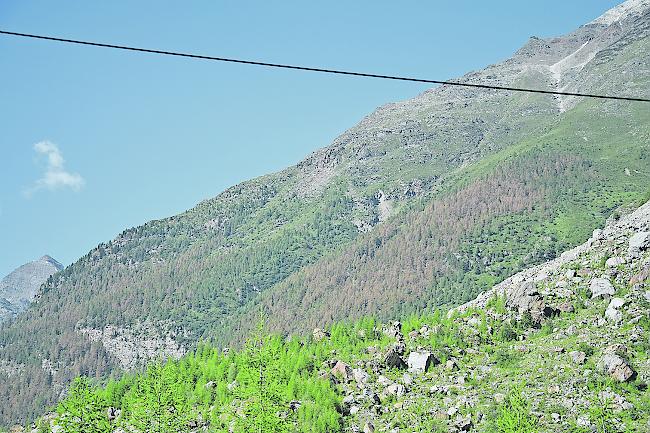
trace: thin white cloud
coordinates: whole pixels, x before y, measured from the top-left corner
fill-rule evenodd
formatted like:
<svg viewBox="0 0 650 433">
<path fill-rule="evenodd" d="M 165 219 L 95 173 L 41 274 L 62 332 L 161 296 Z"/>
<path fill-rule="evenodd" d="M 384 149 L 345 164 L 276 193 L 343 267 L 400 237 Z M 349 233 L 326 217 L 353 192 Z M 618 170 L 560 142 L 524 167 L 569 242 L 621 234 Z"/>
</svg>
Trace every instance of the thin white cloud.
<svg viewBox="0 0 650 433">
<path fill-rule="evenodd" d="M 77 173 L 68 172 L 65 168 L 65 161 L 57 145 L 49 141 L 42 141 L 35 144 L 33 147 L 38 156 L 44 156 L 46 159 L 46 164 L 45 171 L 41 177 L 35 181 L 34 185 L 27 190 L 26 194 L 30 196 L 37 191 L 42 189 L 55 190 L 68 188 L 74 191 L 79 191 L 85 183 L 83 177 Z"/>
</svg>

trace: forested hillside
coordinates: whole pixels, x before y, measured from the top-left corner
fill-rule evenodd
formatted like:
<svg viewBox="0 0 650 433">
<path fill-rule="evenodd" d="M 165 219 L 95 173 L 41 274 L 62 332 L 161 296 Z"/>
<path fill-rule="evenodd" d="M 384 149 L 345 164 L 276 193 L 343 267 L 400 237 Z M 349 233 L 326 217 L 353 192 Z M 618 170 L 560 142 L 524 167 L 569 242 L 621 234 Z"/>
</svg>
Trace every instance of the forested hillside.
<svg viewBox="0 0 650 433">
<path fill-rule="evenodd" d="M 136 368 L 157 357 L 179 358 L 203 340 L 222 348 L 245 339 L 260 307 L 269 313 L 270 330 L 297 334 L 338 320 L 374 314 L 383 319 L 431 307 L 459 304 L 524 267 L 554 257 L 564 249 L 582 241 L 616 209 L 644 197 L 650 183 L 650 111 L 643 104 L 469 89 L 441 86 L 407 101 L 382 106 L 328 146 L 288 169 L 238 185 L 184 213 L 127 230 L 94 250 L 46 282 L 36 303 L 24 314 L 0 328 L 0 401 L 0 424 L 37 416 L 46 405 L 54 404 L 74 376 L 85 375 L 98 379 Z M 649 12 L 645 6 L 612 22 L 594 21 L 561 38 L 532 39 L 510 59 L 462 77 L 459 81 L 650 97 Z"/>
<path fill-rule="evenodd" d="M 587 242 L 551 261 L 517 274 L 471 302 L 456 309 L 406 317 L 403 322 L 381 323 L 371 318 L 314 329 L 311 336 L 300 339 L 268 335 L 263 315 L 242 349 L 222 351 L 204 344 L 178 361 L 154 362 L 143 373 L 130 374 L 99 387 L 85 377 L 78 378 L 54 411 L 42 417 L 26 431 L 41 433 L 56 429 L 62 433 L 132 431 L 164 433 L 189 432 L 281 432 L 330 433 L 356 431 L 367 433 L 404 431 L 518 433 L 549 432 L 646 432 L 650 422 L 650 392 L 646 384 L 650 377 L 650 315 L 650 201 L 635 212 L 614 218 L 604 230 L 596 230 Z"/>
<path fill-rule="evenodd" d="M 371 310 L 385 319 L 419 309 L 462 303 L 526 266 L 555 257 L 562 251 L 583 240 L 617 207 L 639 197 L 639 193 L 650 190 L 647 175 L 650 162 L 648 142 L 628 141 L 620 123 L 612 121 L 610 109 L 586 104 L 570 112 L 551 130 L 520 145 L 499 153 L 466 170 L 450 183 L 454 188 L 400 219 L 384 224 L 337 253 L 302 270 L 262 295 L 259 300 L 270 313 L 274 329 L 291 332 L 297 318 L 311 328 L 328 321 L 361 316 Z M 632 124 L 645 125 L 646 137 L 650 120 L 650 110 L 625 110 L 626 119 Z M 575 124 L 582 125 L 572 138 L 564 134 Z M 629 169 L 645 174 L 632 177 L 625 174 Z M 597 127 L 608 121 L 609 128 Z"/>
</svg>

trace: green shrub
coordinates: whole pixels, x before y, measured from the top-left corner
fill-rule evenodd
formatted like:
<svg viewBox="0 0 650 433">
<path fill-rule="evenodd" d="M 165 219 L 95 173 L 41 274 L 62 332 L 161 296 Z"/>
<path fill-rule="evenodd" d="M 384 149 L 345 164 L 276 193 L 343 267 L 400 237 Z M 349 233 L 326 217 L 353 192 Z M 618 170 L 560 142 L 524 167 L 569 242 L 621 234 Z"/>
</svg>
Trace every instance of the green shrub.
<svg viewBox="0 0 650 433">
<path fill-rule="evenodd" d="M 508 368 L 516 366 L 520 360 L 518 356 L 513 352 L 505 348 L 501 348 L 496 351 L 494 355 L 495 361 L 497 366 L 501 368 Z"/>
<path fill-rule="evenodd" d="M 616 427 L 617 423 L 611 406 L 611 401 L 600 397 L 597 397 L 592 400 L 589 410 L 590 421 L 595 425 L 598 432 L 603 433 L 611 433 L 619 431 Z"/>
<path fill-rule="evenodd" d="M 489 430 L 492 433 L 538 433 L 537 426 L 537 420 L 531 413 L 529 404 L 523 395 L 522 386 L 517 386 L 510 391 L 506 397 L 503 403 L 496 408 L 496 417 L 494 422 Z"/>
<path fill-rule="evenodd" d="M 505 314 L 507 310 L 506 307 L 506 300 L 505 296 L 501 296 L 497 295 L 489 300 L 487 304 L 486 303 L 486 308 L 494 311 L 498 314 Z"/>
<path fill-rule="evenodd" d="M 589 357 L 592 356 L 594 352 L 594 348 L 589 344 L 585 342 L 580 342 L 578 345 L 578 350 L 584 352 L 588 358 Z"/>
<path fill-rule="evenodd" d="M 504 321 L 501 326 L 498 333 L 498 338 L 502 341 L 506 342 L 516 340 L 517 336 L 517 332 L 508 321 Z"/>
</svg>

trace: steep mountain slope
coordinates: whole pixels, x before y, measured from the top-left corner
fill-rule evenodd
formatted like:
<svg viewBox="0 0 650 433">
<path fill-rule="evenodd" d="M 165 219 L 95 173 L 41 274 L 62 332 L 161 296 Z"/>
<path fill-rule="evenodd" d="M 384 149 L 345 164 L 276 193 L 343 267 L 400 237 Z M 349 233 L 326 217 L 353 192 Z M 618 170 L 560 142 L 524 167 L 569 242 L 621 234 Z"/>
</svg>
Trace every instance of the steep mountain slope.
<svg viewBox="0 0 650 433">
<path fill-rule="evenodd" d="M 201 338 L 225 345 L 245 336 L 252 321 L 250 312 L 261 305 L 271 311 L 273 329 L 294 333 L 341 318 L 376 313 L 383 317 L 435 305 L 458 304 L 526 266 L 551 258 L 570 245 L 578 244 L 616 208 L 640 198 L 647 191 L 650 178 L 650 111 L 643 104 L 582 100 L 505 92 L 482 91 L 443 86 L 404 102 L 386 105 L 296 166 L 238 185 L 182 214 L 125 231 L 115 240 L 102 244 L 52 279 L 31 309 L 0 331 L 0 392 L 0 421 L 38 414 L 44 404 L 53 403 L 71 378 L 81 373 L 98 377 L 136 366 L 157 355 L 178 357 Z M 566 36 L 547 40 L 533 38 L 509 60 L 463 77 L 461 81 L 650 97 L 649 14 L 647 2 L 631 1 L 614 19 L 595 21 Z"/>
<path fill-rule="evenodd" d="M 50 277 L 57 272 L 63 269 L 63 266 L 51 257 L 46 255 L 35 261 L 23 265 L 16 269 L 0 281 L 0 323 L 13 317 L 25 310 L 33 300 L 37 294 L 40 287 Z"/>
<path fill-rule="evenodd" d="M 100 432 L 167 427 L 169 431 L 205 432 L 296 431 L 313 433 L 338 432 L 565 432 L 647 432 L 650 425 L 650 338 L 650 201 L 626 216 L 611 219 L 603 230 L 595 230 L 587 242 L 547 262 L 514 275 L 472 301 L 446 313 L 406 317 L 403 323 L 393 321 L 383 325 L 370 318 L 314 331 L 311 337 L 300 340 L 267 336 L 258 327 L 243 350 L 224 353 L 205 345 L 178 361 L 151 365 L 145 374 L 127 375 L 101 389 L 81 379 L 55 413 L 46 414 L 31 433 L 41 433 L 60 425 L 65 433 L 84 423 Z"/>
</svg>

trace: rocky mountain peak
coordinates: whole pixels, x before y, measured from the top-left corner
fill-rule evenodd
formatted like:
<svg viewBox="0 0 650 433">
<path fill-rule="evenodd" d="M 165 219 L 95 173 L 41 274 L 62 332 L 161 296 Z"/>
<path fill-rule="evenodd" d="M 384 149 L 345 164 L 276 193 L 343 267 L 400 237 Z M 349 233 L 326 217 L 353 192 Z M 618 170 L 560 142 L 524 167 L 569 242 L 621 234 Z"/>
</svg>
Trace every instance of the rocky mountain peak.
<svg viewBox="0 0 650 433">
<path fill-rule="evenodd" d="M 5 320 L 14 317 L 21 312 L 25 310 L 34 299 L 41 285 L 46 282 L 49 277 L 55 273 L 63 269 L 63 265 L 49 255 L 44 255 L 40 259 L 24 264 L 5 277 L 0 282 L 0 323 Z"/>
<path fill-rule="evenodd" d="M 650 0 L 628 0 L 609 10 L 599 17 L 588 24 L 603 25 L 607 26 L 619 22 L 631 17 L 635 18 L 641 16 L 650 9 Z"/>
<path fill-rule="evenodd" d="M 48 263 L 52 265 L 58 269 L 56 270 L 61 270 L 65 267 L 55 259 L 49 255 L 46 254 L 41 257 L 38 261 Z"/>
</svg>

